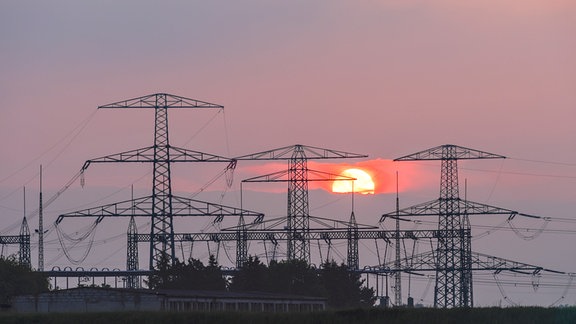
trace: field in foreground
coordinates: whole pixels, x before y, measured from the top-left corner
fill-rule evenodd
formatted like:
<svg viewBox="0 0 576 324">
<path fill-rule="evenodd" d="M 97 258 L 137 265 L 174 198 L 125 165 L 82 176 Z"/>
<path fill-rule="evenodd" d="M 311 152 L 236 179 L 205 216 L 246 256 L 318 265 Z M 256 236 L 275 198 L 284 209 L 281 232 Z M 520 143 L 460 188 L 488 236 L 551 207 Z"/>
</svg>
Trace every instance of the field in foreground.
<svg viewBox="0 0 576 324">
<path fill-rule="evenodd" d="M 0 313 L 0 323 L 56 323 L 60 324 L 71 323 L 139 323 L 192 323 L 196 324 L 229 323 L 243 323 L 258 324 L 263 323 L 286 324 L 295 323 L 302 324 L 375 323 L 399 324 L 414 323 L 524 323 L 576 323 L 576 307 L 557 308 L 520 307 L 518 308 L 494 308 L 450 309 L 446 310 L 436 309 L 360 309 L 340 311 L 330 311 L 304 314 L 300 313 L 283 314 L 261 313 L 203 313 L 199 312 L 187 313 L 149 312 L 103 313 L 33 314 L 24 315 L 20 314 Z"/>
</svg>

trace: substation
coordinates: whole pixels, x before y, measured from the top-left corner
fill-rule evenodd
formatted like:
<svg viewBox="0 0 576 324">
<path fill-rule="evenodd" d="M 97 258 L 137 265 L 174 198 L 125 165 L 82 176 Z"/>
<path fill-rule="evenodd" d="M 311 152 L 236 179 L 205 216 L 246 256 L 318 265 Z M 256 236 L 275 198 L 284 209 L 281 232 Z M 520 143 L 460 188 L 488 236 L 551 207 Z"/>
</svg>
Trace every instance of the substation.
<svg viewBox="0 0 576 324">
<path fill-rule="evenodd" d="M 489 277 L 505 298 L 506 274 L 513 275 L 517 285 L 539 286 L 542 276 L 549 276 L 566 287 L 557 302 L 562 301 L 571 287 L 574 274 L 480 253 L 474 251 L 471 219 L 480 215 L 499 215 L 507 221 L 522 217 L 548 222 L 551 218 L 470 201 L 461 192 L 458 175 L 458 160 L 504 159 L 504 156 L 461 146 L 446 144 L 395 159 L 395 161 L 426 161 L 440 163 L 438 199 L 402 208 L 396 195 L 396 207 L 375 217 L 380 220 L 374 224 L 360 224 L 354 214 L 354 195 L 352 191 L 352 207 L 346 220 L 336 220 L 330 215 L 321 217 L 310 215 L 309 183 L 343 181 L 354 182 L 355 178 L 308 168 L 308 161 L 352 159 L 362 160 L 368 155 L 298 144 L 234 157 L 227 157 L 171 146 L 169 139 L 168 112 L 178 114 L 178 109 L 224 109 L 221 105 L 164 93 L 158 93 L 99 106 L 98 109 L 135 109 L 154 109 L 154 143 L 150 146 L 87 160 L 78 172 L 54 195 L 44 201 L 41 189 L 39 209 L 28 215 L 38 215 L 38 264 L 35 268 L 49 276 L 53 287 L 68 288 L 83 284 L 104 283 L 114 288 L 144 288 L 143 280 L 161 259 L 187 261 L 182 245 L 213 248 L 208 254 L 218 254 L 221 245 L 233 246 L 235 253 L 227 256 L 235 265 L 223 269 L 224 275 L 230 275 L 248 259 L 257 243 L 264 249 L 264 260 L 300 260 L 319 265 L 331 256 L 333 246 L 344 246 L 346 264 L 350 271 L 361 273 L 369 286 L 374 287 L 381 307 L 415 306 L 409 280 L 427 280 L 425 292 L 433 294 L 433 308 L 474 307 L 474 284 L 476 276 Z M 97 227 L 108 218 L 125 218 L 129 225 L 126 231 L 126 264 L 113 269 L 84 268 L 79 259 L 74 265 L 44 269 L 44 243 L 45 227 L 42 210 L 61 196 L 73 183 L 84 183 L 84 172 L 105 163 L 127 163 L 150 164 L 153 169 L 151 194 L 144 196 L 61 214 L 50 227 L 62 241 L 82 242 L 91 240 Z M 226 177 L 228 184 L 232 184 L 232 174 L 237 164 L 271 160 L 286 167 L 275 172 L 241 180 L 241 188 L 251 183 L 279 183 L 287 189 L 286 215 L 271 218 L 259 211 L 244 209 L 242 199 L 237 207 L 175 195 L 172 189 L 173 165 L 187 163 L 212 163 L 222 165 L 224 170 L 216 177 Z M 26 215 L 17 234 L 0 236 L 1 245 L 18 245 L 18 259 L 22 264 L 31 265 L 30 230 Z M 198 219 L 218 225 L 218 230 L 182 230 L 175 219 Z M 91 224 L 78 236 L 67 234 L 59 225 L 80 219 Z M 359 246 L 363 242 L 374 243 L 379 262 L 365 264 Z M 405 229 L 415 220 L 434 222 L 433 229 Z M 149 250 L 145 261 L 139 254 L 139 246 Z M 425 251 L 415 250 L 416 242 L 428 247 Z M 147 228 L 137 225 L 140 218 L 149 222 Z M 393 256 L 382 260 L 381 255 Z"/>
</svg>

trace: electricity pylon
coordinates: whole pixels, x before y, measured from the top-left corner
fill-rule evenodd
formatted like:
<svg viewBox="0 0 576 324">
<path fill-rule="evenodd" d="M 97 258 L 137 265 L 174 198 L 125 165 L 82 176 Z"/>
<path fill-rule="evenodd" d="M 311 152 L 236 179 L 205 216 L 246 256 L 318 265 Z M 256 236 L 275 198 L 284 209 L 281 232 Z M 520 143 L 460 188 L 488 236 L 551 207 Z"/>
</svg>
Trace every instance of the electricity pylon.
<svg viewBox="0 0 576 324">
<path fill-rule="evenodd" d="M 168 121 L 168 109 L 223 109 L 223 106 L 202 101 L 163 93 L 159 93 L 117 102 L 97 107 L 104 109 L 110 108 L 127 109 L 141 108 L 154 109 L 155 113 L 155 121 L 154 142 L 152 146 L 102 157 L 85 162 L 82 171 L 86 170 L 91 163 L 125 162 L 153 164 L 153 178 L 152 195 L 144 197 L 60 215 L 57 220 L 57 224 L 65 217 L 98 217 L 97 222 L 108 216 L 144 216 L 151 217 L 149 270 L 152 270 L 157 263 L 163 260 L 175 261 L 174 235 L 173 216 L 213 216 L 220 217 L 234 215 L 253 216 L 261 218 L 262 214 L 229 207 L 176 196 L 172 194 L 171 176 L 171 164 L 178 162 L 224 162 L 235 165 L 235 160 L 219 156 L 171 146 L 169 142 Z"/>
<path fill-rule="evenodd" d="M 473 307 L 472 280 L 472 260 L 470 224 L 466 216 L 481 214 L 505 214 L 513 216 L 519 212 L 460 199 L 459 194 L 457 161 L 471 159 L 495 159 L 506 158 L 503 156 L 454 145 L 443 145 L 395 159 L 395 161 L 441 160 L 441 174 L 440 199 L 420 204 L 390 213 L 382 216 L 381 221 L 390 216 L 438 216 L 438 231 L 444 236 L 437 240 L 435 268 L 436 274 L 434 306 L 439 308 L 458 307 Z M 453 235 L 457 233 L 462 233 L 462 235 Z"/>
<path fill-rule="evenodd" d="M 289 234 L 287 246 L 287 256 L 288 260 L 299 259 L 310 263 L 310 247 L 307 237 L 310 227 L 310 221 L 308 191 L 308 181 L 351 181 L 356 179 L 309 169 L 307 164 L 308 160 L 344 158 L 359 158 L 368 157 L 364 155 L 308 146 L 298 144 L 294 145 L 238 157 L 235 160 L 288 160 L 288 171 L 281 171 L 266 175 L 244 180 L 242 182 L 288 182 L 288 198 L 287 207 L 286 230 Z M 310 178 L 309 173 L 317 176 L 317 178 Z M 351 227 L 351 235 L 353 235 L 354 227 Z M 356 258 L 353 262 L 358 263 Z"/>
</svg>

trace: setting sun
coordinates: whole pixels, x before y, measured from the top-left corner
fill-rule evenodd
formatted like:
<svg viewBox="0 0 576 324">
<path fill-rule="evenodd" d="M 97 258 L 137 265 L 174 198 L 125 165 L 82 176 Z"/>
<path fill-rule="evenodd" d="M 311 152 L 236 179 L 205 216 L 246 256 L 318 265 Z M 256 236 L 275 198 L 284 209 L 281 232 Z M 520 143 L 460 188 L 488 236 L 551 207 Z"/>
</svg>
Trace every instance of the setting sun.
<svg viewBox="0 0 576 324">
<path fill-rule="evenodd" d="M 332 191 L 336 193 L 348 193 L 352 191 L 363 194 L 374 194 L 375 185 L 370 175 L 364 171 L 359 169 L 347 169 L 340 174 L 344 176 L 358 179 L 353 181 L 334 181 L 332 187 Z"/>
</svg>

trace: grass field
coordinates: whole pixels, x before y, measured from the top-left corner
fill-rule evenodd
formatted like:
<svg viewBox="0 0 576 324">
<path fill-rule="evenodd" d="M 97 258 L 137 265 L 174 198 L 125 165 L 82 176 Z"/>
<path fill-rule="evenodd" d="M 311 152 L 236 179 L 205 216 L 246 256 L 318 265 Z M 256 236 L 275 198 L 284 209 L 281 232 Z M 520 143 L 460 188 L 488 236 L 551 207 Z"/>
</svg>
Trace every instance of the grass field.
<svg viewBox="0 0 576 324">
<path fill-rule="evenodd" d="M 314 313 L 285 313 L 281 314 L 265 313 L 232 313 L 228 312 L 214 313 L 195 312 L 191 313 L 147 312 L 101 313 L 33 314 L 22 314 L 0 313 L 0 323 L 56 323 L 60 324 L 73 323 L 87 324 L 92 323 L 160 323 L 164 324 L 173 323 L 216 324 L 220 323 L 281 324 L 296 323 L 300 324 L 379 323 L 393 324 L 398 323 L 463 323 L 467 324 L 478 323 L 576 323 L 576 307 L 558 308 L 521 307 L 517 308 L 494 308 L 450 309 L 446 310 L 438 309 L 360 309 L 340 311 L 329 311 Z"/>
</svg>

